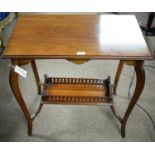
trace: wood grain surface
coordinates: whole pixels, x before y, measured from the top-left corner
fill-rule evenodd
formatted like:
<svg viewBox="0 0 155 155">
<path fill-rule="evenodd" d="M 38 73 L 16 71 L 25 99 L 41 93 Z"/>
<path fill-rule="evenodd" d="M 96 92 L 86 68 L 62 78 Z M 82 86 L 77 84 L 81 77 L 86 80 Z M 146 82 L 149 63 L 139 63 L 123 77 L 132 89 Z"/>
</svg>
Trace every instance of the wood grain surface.
<svg viewBox="0 0 155 155">
<path fill-rule="evenodd" d="M 83 84 L 54 84 L 50 86 L 49 86 L 46 91 L 45 93 L 46 95 L 61 96 L 91 96 L 102 97 L 106 95 L 106 90 L 107 92 L 106 88 L 101 85 Z"/>
<path fill-rule="evenodd" d="M 4 50 L 3 58 L 31 59 L 69 59 L 122 59 L 139 60 L 152 59 L 153 57 L 150 52 L 147 46 L 140 29 L 135 16 L 131 15 L 19 15 L 17 22 L 5 51 Z M 78 54 L 78 52 L 83 52 L 83 54 Z"/>
</svg>

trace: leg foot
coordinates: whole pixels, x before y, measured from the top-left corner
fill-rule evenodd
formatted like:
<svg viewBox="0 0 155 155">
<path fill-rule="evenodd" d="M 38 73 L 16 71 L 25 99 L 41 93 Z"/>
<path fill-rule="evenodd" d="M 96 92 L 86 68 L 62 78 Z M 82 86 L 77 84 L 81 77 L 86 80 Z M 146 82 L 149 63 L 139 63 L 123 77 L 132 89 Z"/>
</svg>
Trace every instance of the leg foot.
<svg viewBox="0 0 155 155">
<path fill-rule="evenodd" d="M 121 128 L 121 134 L 122 138 L 125 138 L 125 128 L 126 124 L 122 123 Z"/>
<path fill-rule="evenodd" d="M 33 125 L 32 127 L 32 122 L 28 124 L 28 135 L 31 136 L 32 136 L 32 131 Z"/>
</svg>

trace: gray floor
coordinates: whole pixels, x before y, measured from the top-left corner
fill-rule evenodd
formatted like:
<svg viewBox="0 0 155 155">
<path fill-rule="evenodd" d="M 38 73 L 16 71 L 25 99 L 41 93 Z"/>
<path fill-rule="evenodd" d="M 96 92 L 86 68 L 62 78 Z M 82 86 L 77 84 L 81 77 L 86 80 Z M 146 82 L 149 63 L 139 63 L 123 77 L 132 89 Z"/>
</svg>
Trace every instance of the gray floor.
<svg viewBox="0 0 155 155">
<path fill-rule="evenodd" d="M 140 108 L 136 106 L 131 115 L 127 124 L 126 138 L 121 138 L 120 133 L 120 125 L 111 112 L 109 107 L 93 106 L 68 106 L 56 105 L 44 106 L 41 112 L 35 120 L 33 125 L 33 134 L 30 138 L 27 134 L 27 125 L 23 115 L 12 93 L 8 82 L 9 68 L 7 67 L 10 63 L 10 60 L 1 60 L 0 63 L 0 124 L 0 141 L 155 141 L 155 132 L 152 123 L 148 117 Z M 118 61 L 90 61 L 81 65 L 76 65 L 64 60 L 39 60 L 37 63 L 42 81 L 44 73 L 46 73 L 50 76 L 57 77 L 81 77 L 104 78 L 110 75 L 113 81 L 116 69 L 117 69 Z M 28 71 L 28 75 L 27 79 L 20 78 L 20 87 L 31 114 L 33 114 L 40 102 L 40 98 L 37 94 L 36 86 L 30 65 L 28 65 L 23 67 Z M 151 115 L 155 121 L 155 83 L 155 69 L 149 68 L 146 67 L 146 81 L 145 88 L 138 103 L 144 107 Z M 115 105 L 119 113 L 122 115 L 129 102 L 128 93 L 128 89 L 131 78 L 133 74 L 133 68 L 125 65 L 118 88 L 117 96 L 114 97 Z M 155 37 L 147 37 L 146 40 L 151 50 L 155 49 L 153 45 L 155 42 Z M 155 66 L 155 61 L 149 61 L 145 64 Z M 9 36 L 9 28 L 8 28 L 5 35 Z M 145 19 L 138 15 L 138 19 Z M 135 82 L 134 83 L 131 92 L 134 90 Z M 138 14 L 145 16 L 145 14 Z"/>
</svg>

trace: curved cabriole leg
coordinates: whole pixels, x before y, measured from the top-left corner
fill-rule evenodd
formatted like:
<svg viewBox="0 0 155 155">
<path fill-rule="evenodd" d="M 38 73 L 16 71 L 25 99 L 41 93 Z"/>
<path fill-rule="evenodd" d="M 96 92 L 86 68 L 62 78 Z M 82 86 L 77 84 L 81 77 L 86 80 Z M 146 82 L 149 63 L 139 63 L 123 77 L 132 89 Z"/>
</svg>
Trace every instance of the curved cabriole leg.
<svg viewBox="0 0 155 155">
<path fill-rule="evenodd" d="M 115 79 L 113 85 L 113 91 L 114 95 L 116 95 L 116 91 L 117 87 L 120 77 L 120 75 L 121 75 L 124 64 L 124 61 L 122 60 L 120 60 L 116 74 Z"/>
<path fill-rule="evenodd" d="M 18 74 L 11 70 L 10 69 L 10 73 L 9 80 L 12 91 L 19 105 L 22 110 L 27 121 L 28 127 L 28 135 L 31 136 L 32 134 L 32 120 L 30 114 L 26 105 L 23 98 L 19 88 L 18 78 Z M 18 60 L 12 60 L 12 64 L 14 65 L 18 65 L 20 64 Z"/>
<path fill-rule="evenodd" d="M 143 65 L 144 61 L 136 61 L 135 65 L 136 77 L 136 85 L 133 96 L 126 111 L 121 123 L 121 131 L 122 137 L 125 137 L 125 129 L 127 121 L 132 111 L 140 96 L 143 90 L 145 82 L 145 73 Z"/>
<path fill-rule="evenodd" d="M 36 60 L 31 60 L 31 64 L 34 75 L 36 82 L 38 90 L 38 94 L 41 94 L 41 83 L 38 72 L 37 67 L 35 61 Z"/>
</svg>

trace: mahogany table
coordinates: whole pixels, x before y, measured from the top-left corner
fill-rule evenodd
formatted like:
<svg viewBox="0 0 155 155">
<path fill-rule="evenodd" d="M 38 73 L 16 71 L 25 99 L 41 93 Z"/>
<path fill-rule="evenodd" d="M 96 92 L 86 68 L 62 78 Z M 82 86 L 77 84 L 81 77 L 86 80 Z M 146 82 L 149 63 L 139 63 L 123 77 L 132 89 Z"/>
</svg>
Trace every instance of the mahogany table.
<svg viewBox="0 0 155 155">
<path fill-rule="evenodd" d="M 121 124 L 121 133 L 122 137 L 125 137 L 125 129 L 127 121 L 142 92 L 145 81 L 144 60 L 151 60 L 153 57 L 146 44 L 136 19 L 134 15 L 20 15 L 17 20 L 17 22 L 8 44 L 2 57 L 6 59 L 11 59 L 13 65 L 22 66 L 31 63 L 35 78 L 39 94 L 41 90 L 41 82 L 39 77 L 35 60 L 38 59 L 66 59 L 75 63 L 81 63 L 90 60 L 97 60 L 101 59 L 108 60 L 120 60 L 120 61 L 113 85 L 113 93 L 116 94 L 116 90 L 119 79 L 124 63 L 133 66 L 135 70 L 137 79 L 133 96 L 125 112 L 123 117 L 118 116 L 113 105 L 110 106 L 114 114 Z M 32 135 L 32 124 L 34 117 L 31 117 L 30 113 L 22 96 L 18 82 L 18 74 L 11 70 L 9 79 L 10 85 L 19 105 L 25 116 L 28 126 L 28 134 Z"/>
</svg>

